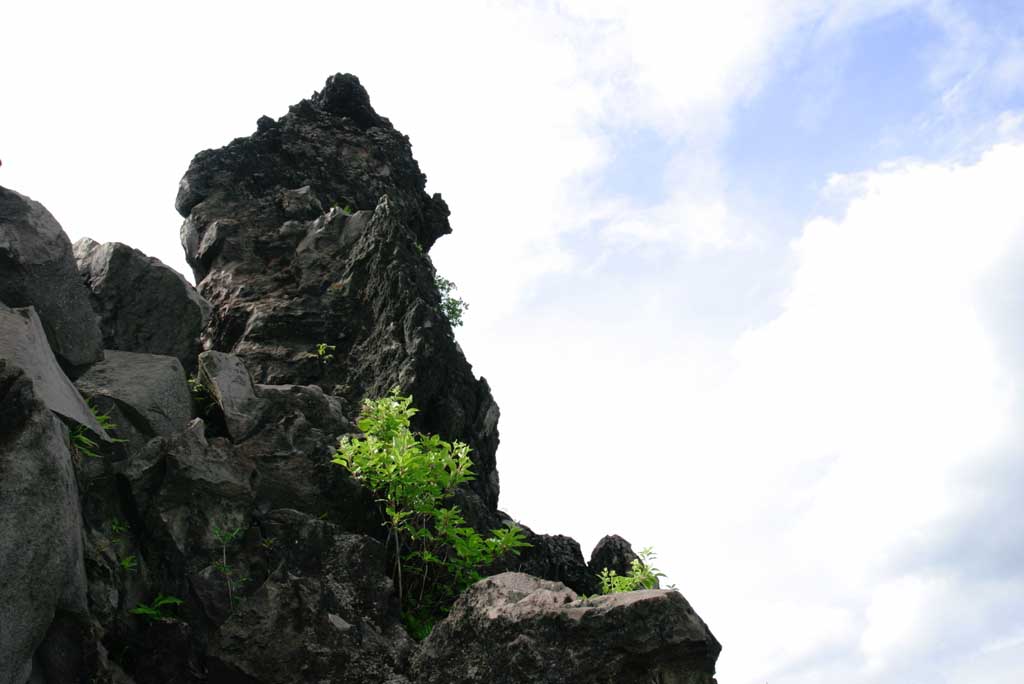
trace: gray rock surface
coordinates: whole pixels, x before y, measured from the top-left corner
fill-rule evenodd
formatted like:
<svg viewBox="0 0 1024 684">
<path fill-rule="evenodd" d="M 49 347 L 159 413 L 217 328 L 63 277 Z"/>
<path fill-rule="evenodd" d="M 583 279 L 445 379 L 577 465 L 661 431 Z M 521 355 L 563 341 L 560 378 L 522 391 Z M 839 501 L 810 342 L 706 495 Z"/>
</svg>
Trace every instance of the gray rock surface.
<svg viewBox="0 0 1024 684">
<path fill-rule="evenodd" d="M 0 618 L 0 682 L 14 684 L 28 682 L 35 656 L 47 672 L 74 670 L 82 645 L 80 639 L 59 648 L 68 630 L 61 627 L 79 624 L 87 613 L 86 582 L 83 564 L 79 499 L 66 428 L 36 396 L 31 378 L 6 360 L 0 358 L 0 404 L 3 414 L 0 435 Z"/>
<path fill-rule="evenodd" d="M 575 593 L 560 583 L 542 580 L 520 573 L 505 573 L 482 580 L 466 591 L 456 602 L 448 618 L 435 627 L 413 659 L 412 674 L 417 684 L 518 684 L 522 683 L 573 684 L 714 684 L 715 663 L 721 646 L 679 592 L 664 590 L 637 591 L 579 600 Z"/>
<path fill-rule="evenodd" d="M 156 436 L 169 436 L 179 433 L 187 427 L 192 417 L 192 401 L 184 369 L 178 359 L 172 356 L 105 350 L 105 360 L 95 364 L 76 380 L 75 385 L 82 394 L 88 397 L 98 406 L 102 398 L 108 400 L 118 407 L 120 428 L 131 427 L 145 441 Z"/>
<path fill-rule="evenodd" d="M 266 401 L 257 397 L 254 385 L 247 369 L 238 356 L 215 351 L 206 351 L 199 356 L 199 381 L 207 388 L 212 398 L 222 411 L 228 432 L 233 440 L 240 441 L 249 435 L 259 424 L 263 418 Z"/>
<path fill-rule="evenodd" d="M 267 537 L 281 542 L 275 567 L 263 585 L 240 606 L 222 626 L 211 646 L 208 662 L 211 680 L 221 682 L 243 681 L 255 684 L 290 684 L 297 681 L 348 684 L 369 684 L 394 682 L 414 645 L 400 625 L 398 607 L 393 588 L 383 571 L 385 560 L 383 545 L 371 538 L 343 533 L 336 526 L 291 510 L 272 511 L 260 524 Z"/>
<path fill-rule="evenodd" d="M 64 373 L 51 350 L 41 322 L 33 307 L 13 309 L 0 305 L 0 359 L 7 359 L 12 366 L 22 369 L 34 384 L 34 394 L 51 411 L 87 427 L 97 436 L 106 439 L 105 434 L 79 393 Z"/>
<path fill-rule="evenodd" d="M 357 407 L 364 397 L 380 397 L 397 385 L 413 396 L 419 412 L 414 428 L 469 443 L 478 477 L 471 488 L 493 510 L 500 492 L 495 462 L 498 410 L 485 380 L 474 377 L 441 310 L 441 299 L 427 252 L 437 238 L 449 232 L 448 210 L 442 198 L 425 194 L 425 179 L 411 153 L 409 140 L 373 111 L 366 93 L 355 77 L 341 74 L 329 78 L 323 90 L 294 106 L 278 121 L 262 118 L 254 135 L 196 155 L 181 182 L 176 207 L 183 217 L 182 242 L 202 296 L 213 304 L 213 314 L 203 341 L 207 348 L 239 355 L 258 384 L 315 384 Z M 325 362 L 314 353 L 319 342 L 335 346 L 332 359 Z"/>
<path fill-rule="evenodd" d="M 39 203 L 14 191 L 0 187 L 0 301 L 10 307 L 35 306 L 54 353 L 69 371 L 102 359 L 102 339 L 96 317 L 89 303 L 88 291 L 78 275 L 69 239 L 52 215 Z"/>
<path fill-rule="evenodd" d="M 133 352 L 176 356 L 188 372 L 194 372 L 200 347 L 200 334 L 209 316 L 210 306 L 181 275 L 155 258 L 147 256 L 138 250 L 117 242 L 100 244 L 86 237 L 75 243 L 73 249 L 78 269 L 91 294 L 90 301 L 99 319 L 105 348 Z"/>
</svg>

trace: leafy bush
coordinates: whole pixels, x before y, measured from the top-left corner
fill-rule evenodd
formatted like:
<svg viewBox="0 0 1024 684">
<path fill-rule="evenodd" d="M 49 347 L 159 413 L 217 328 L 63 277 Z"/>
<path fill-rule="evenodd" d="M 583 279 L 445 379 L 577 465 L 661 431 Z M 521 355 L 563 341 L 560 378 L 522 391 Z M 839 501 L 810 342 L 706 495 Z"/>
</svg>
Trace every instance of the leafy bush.
<svg viewBox="0 0 1024 684">
<path fill-rule="evenodd" d="M 428 634 L 434 622 L 445 614 L 456 596 L 468 586 L 482 578 L 480 570 L 505 554 L 529 546 L 521 529 L 514 525 L 493 531 L 487 539 L 467 524 L 458 507 L 449 503 L 457 487 L 474 479 L 468 446 L 460 442 L 448 443 L 436 435 L 413 434 L 409 428 L 410 419 L 418 412 L 412 405 L 412 397 L 402 397 L 397 387 L 382 399 L 364 401 L 358 425 L 365 436 L 361 439 L 341 438 L 338 450 L 332 462 L 342 466 L 374 493 L 382 509 L 388 534 L 385 549 L 393 563 L 393 574 L 406 624 L 414 636 L 421 638 Z"/>
<path fill-rule="evenodd" d="M 652 589 L 658 587 L 659 579 L 666 576 L 656 568 L 650 565 L 649 561 L 657 557 L 650 546 L 640 551 L 637 558 L 632 561 L 629 573 L 624 576 L 618 575 L 616 571 L 605 568 L 600 572 L 601 594 L 619 593 L 643 589 Z"/>
<path fill-rule="evenodd" d="M 451 293 L 458 288 L 453 282 L 446 279 L 439 275 L 435 275 L 435 284 L 441 296 L 441 308 L 442 312 L 453 328 L 463 325 L 463 314 L 469 307 L 467 303 L 460 298 L 454 297 Z"/>
</svg>

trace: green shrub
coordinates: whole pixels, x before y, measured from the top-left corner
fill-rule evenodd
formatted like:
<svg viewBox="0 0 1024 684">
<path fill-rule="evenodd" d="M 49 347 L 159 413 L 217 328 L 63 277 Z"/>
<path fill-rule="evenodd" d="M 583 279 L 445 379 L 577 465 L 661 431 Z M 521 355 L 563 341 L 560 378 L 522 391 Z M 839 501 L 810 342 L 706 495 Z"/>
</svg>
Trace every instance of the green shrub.
<svg viewBox="0 0 1024 684">
<path fill-rule="evenodd" d="M 505 554 L 529 546 L 521 529 L 515 525 L 492 531 L 487 539 L 467 524 L 459 509 L 449 503 L 457 487 L 474 479 L 468 445 L 459 442 L 447 443 L 436 435 L 413 434 L 409 428 L 410 419 L 418 412 L 412 405 L 412 397 L 402 397 L 396 387 L 382 399 L 364 401 L 358 425 L 365 436 L 361 439 L 342 438 L 332 462 L 342 466 L 375 495 L 383 513 L 388 534 L 385 549 L 389 556 L 405 622 L 414 636 L 421 638 L 428 634 L 434 622 L 446 613 L 455 597 L 471 584 L 482 578 L 480 570 Z"/>
<path fill-rule="evenodd" d="M 666 576 L 648 562 L 657 557 L 650 546 L 639 552 L 638 557 L 632 561 L 629 573 L 624 576 L 618 575 L 616 571 L 605 568 L 600 572 L 601 594 L 619 593 L 643 589 L 652 589 L 658 587 L 659 579 Z"/>
<path fill-rule="evenodd" d="M 435 275 L 435 284 L 441 296 L 441 308 L 442 312 L 453 328 L 463 325 L 463 314 L 469 307 L 467 303 L 460 298 L 454 297 L 451 293 L 458 288 L 453 282 L 446 279 L 439 275 Z"/>
</svg>

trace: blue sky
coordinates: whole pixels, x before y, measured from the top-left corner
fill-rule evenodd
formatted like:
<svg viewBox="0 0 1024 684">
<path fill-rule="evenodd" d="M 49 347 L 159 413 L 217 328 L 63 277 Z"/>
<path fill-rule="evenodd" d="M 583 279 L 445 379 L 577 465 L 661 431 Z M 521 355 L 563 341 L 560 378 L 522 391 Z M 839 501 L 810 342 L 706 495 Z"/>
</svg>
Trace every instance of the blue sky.
<svg viewBox="0 0 1024 684">
<path fill-rule="evenodd" d="M 759 0 L 713 3 L 565 0 L 559 2 L 311 3 L 300 11 L 258 2 L 149 8 L 117 3 L 94 7 L 40 3 L 10 9 L 1 30 L 0 183 L 43 201 L 72 236 L 130 243 L 187 273 L 177 240 L 176 184 L 194 153 L 252 132 L 261 113 L 277 117 L 339 70 L 359 75 L 378 110 L 410 137 L 429 186 L 449 201 L 455 232 L 433 248 L 434 262 L 471 306 L 458 340 L 500 403 L 502 507 L 537 531 L 572 534 L 588 550 L 607 531 L 657 549 L 660 564 L 723 641 L 721 684 L 1017 684 L 1024 667 L 1024 461 L 1021 457 L 1024 235 L 1024 12 L 1013 2 Z"/>
</svg>

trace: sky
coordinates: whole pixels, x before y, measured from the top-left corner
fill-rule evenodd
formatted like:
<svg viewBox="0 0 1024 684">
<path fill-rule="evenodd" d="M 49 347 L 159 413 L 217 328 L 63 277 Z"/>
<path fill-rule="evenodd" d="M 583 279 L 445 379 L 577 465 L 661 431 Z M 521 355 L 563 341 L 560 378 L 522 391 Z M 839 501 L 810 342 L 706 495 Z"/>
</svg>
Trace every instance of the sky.
<svg viewBox="0 0 1024 684">
<path fill-rule="evenodd" d="M 0 184 L 44 202 L 72 237 L 129 243 L 186 274 L 173 199 L 192 155 L 253 132 L 259 115 L 280 116 L 336 72 L 354 72 L 368 89 L 375 108 L 410 138 L 431 192 L 441 192 L 451 207 L 454 232 L 431 250 L 434 262 L 470 305 L 457 339 L 501 406 L 501 507 L 537 532 L 570 534 L 586 554 L 603 534 L 616 533 L 659 554 L 656 561 L 723 642 L 719 684 L 1019 684 L 1024 665 L 1024 389 L 1024 191 L 1024 9 L 1010 1 L 756 0 L 711 3 L 596 0 L 544 2 L 348 3 L 17 3 L 5 8 L 0 31 Z"/>
</svg>

